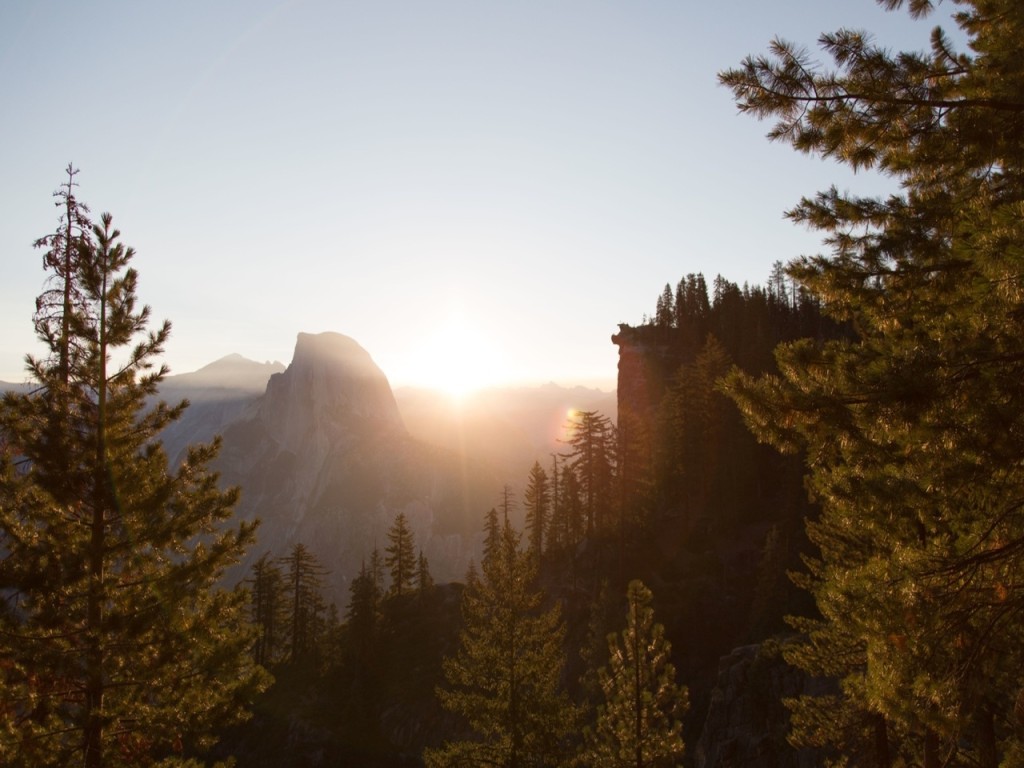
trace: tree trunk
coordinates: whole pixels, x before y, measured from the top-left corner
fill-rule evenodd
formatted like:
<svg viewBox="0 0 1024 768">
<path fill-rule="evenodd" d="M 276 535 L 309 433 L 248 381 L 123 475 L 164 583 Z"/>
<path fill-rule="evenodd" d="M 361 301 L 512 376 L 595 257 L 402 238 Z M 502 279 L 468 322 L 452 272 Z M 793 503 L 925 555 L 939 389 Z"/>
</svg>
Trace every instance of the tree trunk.
<svg viewBox="0 0 1024 768">
<path fill-rule="evenodd" d="M 104 690 L 104 659 L 102 634 L 105 552 L 105 511 L 107 500 L 107 484 L 105 430 L 107 392 L 106 369 L 107 342 L 106 335 L 107 284 L 105 271 L 100 299 L 99 336 L 99 356 L 96 384 L 97 391 L 95 449 L 92 488 L 92 515 L 89 550 L 89 570 L 90 576 L 87 599 L 86 633 L 87 639 L 85 685 L 85 710 L 83 740 L 83 761 L 85 768 L 101 768 L 103 764 L 103 722 L 102 713 Z"/>
<path fill-rule="evenodd" d="M 988 704 L 983 702 L 979 706 L 976 715 L 976 735 L 978 760 L 980 768 L 997 768 L 999 763 L 995 732 L 994 715 L 992 709 Z"/>
<path fill-rule="evenodd" d="M 874 729 L 876 760 L 876 765 L 880 768 L 890 768 L 891 762 L 891 756 L 888 735 L 887 724 L 884 716 L 879 714 L 875 716 L 875 725 Z"/>
<path fill-rule="evenodd" d="M 939 755 L 939 738 L 933 730 L 929 729 L 925 732 L 924 743 L 924 768 L 939 768 L 940 764 Z"/>
</svg>

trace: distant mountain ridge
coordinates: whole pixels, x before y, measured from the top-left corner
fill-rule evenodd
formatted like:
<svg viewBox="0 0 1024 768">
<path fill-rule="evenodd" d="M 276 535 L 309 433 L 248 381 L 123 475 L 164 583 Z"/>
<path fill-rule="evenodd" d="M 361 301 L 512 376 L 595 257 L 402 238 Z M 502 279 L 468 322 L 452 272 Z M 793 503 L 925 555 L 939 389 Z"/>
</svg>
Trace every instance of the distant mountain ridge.
<svg viewBox="0 0 1024 768">
<path fill-rule="evenodd" d="M 260 394 L 265 390 L 267 381 L 273 374 L 283 372 L 286 367 L 278 361 L 260 363 L 248 359 L 237 353 L 231 353 L 193 372 L 167 376 L 162 383 L 162 390 L 189 389 L 209 396 L 238 390 Z"/>
<path fill-rule="evenodd" d="M 232 422 L 241 416 L 245 409 L 265 391 L 269 377 L 286 369 L 281 363 L 258 363 L 232 353 L 194 372 L 166 377 L 160 385 L 159 398 L 173 403 L 186 399 L 191 403 L 183 418 L 167 427 L 161 436 L 166 451 L 173 464 L 179 461 L 188 445 L 210 442 Z"/>
</svg>

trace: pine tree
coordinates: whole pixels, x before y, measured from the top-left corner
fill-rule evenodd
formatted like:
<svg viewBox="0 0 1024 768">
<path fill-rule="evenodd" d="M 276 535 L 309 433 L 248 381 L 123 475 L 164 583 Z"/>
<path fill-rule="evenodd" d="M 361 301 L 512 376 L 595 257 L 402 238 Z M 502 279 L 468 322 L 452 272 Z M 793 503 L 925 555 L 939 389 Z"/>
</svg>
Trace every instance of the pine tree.
<svg viewBox="0 0 1024 768">
<path fill-rule="evenodd" d="M 284 596 L 284 579 L 279 567 L 270 557 L 269 553 L 264 553 L 253 566 L 249 580 L 252 620 L 259 633 L 253 648 L 254 661 L 261 666 L 267 666 L 278 660 L 280 655 L 280 644 L 286 623 L 286 608 Z"/>
<path fill-rule="evenodd" d="M 350 585 L 350 599 L 345 616 L 346 622 L 351 626 L 372 629 L 379 616 L 379 608 L 380 594 L 378 586 L 374 580 L 370 569 L 364 561 L 358 574 L 352 581 Z"/>
<path fill-rule="evenodd" d="M 671 286 L 666 282 L 662 293 L 657 300 L 654 322 L 658 327 L 669 328 L 673 325 L 675 318 L 675 298 Z"/>
<path fill-rule="evenodd" d="M 390 594 L 397 597 L 410 593 L 413 588 L 417 565 L 413 535 L 409 528 L 404 513 L 399 512 L 388 532 L 389 543 L 385 550 L 385 564 L 389 570 L 391 579 Z"/>
<path fill-rule="evenodd" d="M 552 465 L 549 477 L 550 483 L 550 513 L 548 537 L 548 548 L 558 551 L 563 551 L 567 546 L 569 537 L 568 532 L 568 522 L 563 501 L 562 474 L 559 464 L 559 454 L 551 453 Z"/>
<path fill-rule="evenodd" d="M 674 666 L 669 662 L 670 644 L 664 638 L 663 626 L 654 622 L 650 591 L 637 579 L 629 584 L 627 592 L 627 624 L 620 637 L 613 634 L 608 637 L 609 663 L 599 673 L 599 682 L 604 695 L 604 704 L 599 707 L 596 726 L 586 732 L 586 747 L 583 757 L 584 764 L 598 768 L 675 766 L 683 755 L 682 725 L 679 719 L 688 707 L 687 690 L 676 685 Z"/>
<path fill-rule="evenodd" d="M 538 564 L 541 560 L 545 546 L 545 534 L 548 528 L 550 519 L 550 491 L 547 475 L 539 462 L 535 461 L 530 471 L 524 496 L 524 504 L 526 512 L 525 522 L 528 538 L 528 549 Z"/>
<path fill-rule="evenodd" d="M 326 606 L 322 596 L 323 578 L 327 573 L 315 555 L 303 543 L 296 543 L 280 561 L 285 568 L 285 593 L 287 600 L 287 633 L 290 663 L 316 662 Z"/>
<path fill-rule="evenodd" d="M 595 411 L 582 411 L 576 413 L 568 425 L 570 435 L 566 441 L 571 448 L 568 467 L 576 476 L 580 490 L 587 535 L 592 537 L 596 534 L 605 535 L 611 520 L 612 505 L 615 500 L 615 440 L 614 427 L 607 417 Z"/>
<path fill-rule="evenodd" d="M 379 599 L 384 593 L 384 562 L 379 550 L 375 545 L 371 553 L 368 570 L 375 588 L 375 593 Z"/>
<path fill-rule="evenodd" d="M 357 661 L 363 668 L 367 666 L 375 645 L 377 628 L 380 617 L 379 607 L 381 594 L 370 569 L 364 561 L 359 573 L 350 584 L 350 598 L 345 617 L 346 624 Z"/>
<path fill-rule="evenodd" d="M 156 437 L 186 406 L 149 405 L 166 370 L 152 368 L 170 333 L 169 323 L 148 331 L 150 309 L 136 305 L 137 272 L 129 266 L 135 252 L 121 244 L 109 213 L 85 236 L 83 209 L 72 197 L 73 171 L 69 170 L 62 238 L 41 241 L 51 248 L 44 263 L 55 273 L 61 300 L 40 299 L 35 328 L 50 352 L 46 359 L 27 358 L 28 371 L 38 386 L 29 394 L 6 394 L 0 407 L 0 585 L 6 604 L 0 634 L 3 704 L 0 708 L 0 761 L 7 765 L 135 765 L 210 744 L 213 728 L 242 718 L 242 708 L 266 683 L 249 655 L 255 637 L 246 619 L 246 593 L 216 588 L 226 568 L 235 563 L 254 537 L 254 525 L 229 523 L 238 491 L 217 489 L 217 477 L 207 469 L 218 445 L 191 447 L 182 465 L 173 471 Z"/>
<path fill-rule="evenodd" d="M 482 573 L 468 576 L 463 599 L 464 626 L 457 655 L 444 661 L 447 686 L 437 690 L 443 707 L 464 717 L 477 736 L 475 740 L 447 743 L 442 749 L 429 751 L 424 755 L 428 766 L 490 765 L 508 767 L 557 763 L 565 737 L 572 725 L 572 707 L 559 685 L 563 662 L 564 627 L 557 606 L 544 611 L 541 592 L 533 591 L 534 570 L 530 556 L 519 548 L 519 536 L 506 520 L 497 550 L 482 562 Z"/>
<path fill-rule="evenodd" d="M 502 527 L 499 521 L 498 513 L 496 508 L 492 507 L 488 512 L 485 518 L 483 553 L 483 559 L 486 561 L 496 556 L 501 544 L 501 537 Z"/>
<path fill-rule="evenodd" d="M 799 203 L 789 217 L 825 232 L 833 256 L 798 259 L 786 273 L 835 319 L 856 328 L 857 338 L 820 344 L 811 339 L 777 349 L 781 376 L 756 379 L 735 374 L 728 387 L 759 437 L 783 450 L 807 450 L 809 486 L 822 510 L 807 532 L 820 551 L 801 582 L 815 597 L 822 618 L 797 622 L 808 641 L 790 656 L 811 673 L 827 671 L 843 684 L 840 701 L 803 699 L 796 713 L 798 742 L 837 744 L 849 762 L 969 762 L 992 768 L 1019 743 L 996 714 L 1010 710 L 1020 688 L 1019 669 L 1024 595 L 1013 586 L 1022 583 L 1024 477 L 1018 461 L 1024 447 L 1024 402 L 1019 385 L 1024 348 L 1021 253 L 1024 240 L 1024 69 L 1017 54 L 1024 29 L 1024 6 L 1014 0 L 963 0 L 954 20 L 967 38 L 971 53 L 959 53 L 941 28 L 932 32 L 930 53 L 889 53 L 863 33 L 845 29 L 820 38 L 835 67 L 822 67 L 795 46 L 776 40 L 769 56 L 748 59 L 722 76 L 744 111 L 779 120 L 769 135 L 806 152 L 834 158 L 856 169 L 877 168 L 897 179 L 902 191 L 879 200 L 829 190 Z M 824 727 L 826 708 L 844 712 L 841 729 Z M 911 2 L 911 14 L 925 16 L 932 3 Z M 884 0 L 890 10 L 904 3 Z"/>
<path fill-rule="evenodd" d="M 501 519 L 506 523 L 512 519 L 512 514 L 515 508 L 514 494 L 510 485 L 506 484 L 502 487 L 500 507 Z"/>
<path fill-rule="evenodd" d="M 417 560 L 416 583 L 418 593 L 422 595 L 428 591 L 434 584 L 434 580 L 429 569 L 429 563 L 427 558 L 421 549 L 419 552 Z"/>
<path fill-rule="evenodd" d="M 45 248 L 43 267 L 51 273 L 48 282 L 49 286 L 37 299 L 34 320 L 36 332 L 55 353 L 57 370 L 55 381 L 67 387 L 71 373 L 71 356 L 79 351 L 75 348 L 71 325 L 75 314 L 86 310 L 86 300 L 80 283 L 79 268 L 92 250 L 92 223 L 89 218 L 89 207 L 78 200 L 75 195 L 77 169 L 70 164 L 66 168 L 67 180 L 54 195 L 58 200 L 57 205 L 64 209 L 57 231 L 37 240 L 34 244 L 36 248 Z"/>
</svg>

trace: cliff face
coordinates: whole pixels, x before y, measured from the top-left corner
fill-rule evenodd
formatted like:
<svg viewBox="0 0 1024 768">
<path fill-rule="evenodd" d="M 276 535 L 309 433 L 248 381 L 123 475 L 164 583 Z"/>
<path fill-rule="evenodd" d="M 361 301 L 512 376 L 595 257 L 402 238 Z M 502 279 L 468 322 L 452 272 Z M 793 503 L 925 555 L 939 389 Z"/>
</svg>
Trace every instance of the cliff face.
<svg viewBox="0 0 1024 768">
<path fill-rule="evenodd" d="M 717 685 L 712 692 L 710 705 L 701 735 L 694 751 L 696 768 L 711 768 L 728 765 L 732 768 L 817 768 L 824 763 L 818 751 L 793 749 L 786 740 L 788 713 L 782 701 L 802 695 L 821 695 L 828 692 L 826 682 L 811 679 L 783 661 L 777 643 L 769 642 L 764 644 L 739 647 L 720 660 Z"/>
<path fill-rule="evenodd" d="M 399 438 L 407 436 L 388 380 L 364 349 L 349 337 L 336 333 L 309 334 L 299 333 L 292 362 L 284 372 L 272 376 L 267 384 L 266 393 L 259 403 L 257 419 L 280 447 L 310 458 L 322 457 L 327 447 L 341 439 L 377 433 Z"/>
<path fill-rule="evenodd" d="M 688 755 L 697 768 L 815 768 L 823 763 L 820 755 L 795 749 L 787 743 L 790 717 L 782 700 L 812 692 L 817 683 L 783 661 L 776 642 L 754 643 L 764 636 L 785 632 L 781 616 L 801 611 L 805 604 L 790 585 L 785 571 L 800 568 L 802 513 L 806 507 L 799 460 L 788 462 L 762 450 L 741 423 L 733 405 L 713 391 L 713 381 L 698 380 L 702 352 L 688 328 L 622 325 L 612 339 L 619 349 L 618 386 L 619 435 L 636 462 L 649 461 L 655 477 L 657 502 L 645 562 L 664 611 L 661 615 L 693 703 L 686 726 Z M 663 412 L 661 403 L 681 368 L 685 375 Z M 658 420 L 674 418 L 667 430 Z M 740 357 L 735 344 L 729 355 Z"/>
<path fill-rule="evenodd" d="M 438 581 L 461 577 L 475 551 L 480 513 L 499 487 L 493 478 L 464 475 L 465 468 L 450 454 L 412 439 L 406 432 L 387 378 L 358 343 L 338 333 L 299 334 L 292 362 L 286 370 L 271 377 L 263 394 L 223 431 L 224 446 L 216 464 L 224 482 L 243 489 L 237 514 L 243 519 L 260 519 L 259 540 L 242 569 L 266 551 L 280 556 L 298 541 L 308 546 L 330 572 L 331 595 L 340 606 L 347 602 L 346 585 L 375 547 L 384 550 L 387 531 L 398 512 L 406 513 L 418 547 L 422 548 Z"/>
<path fill-rule="evenodd" d="M 666 388 L 681 362 L 677 346 L 672 344 L 671 336 L 662 329 L 651 326 L 634 327 L 620 323 L 618 333 L 612 335 L 611 340 L 619 349 L 617 385 L 617 408 L 620 427 L 629 426 L 639 430 L 639 434 L 651 435 L 657 412 Z"/>
</svg>

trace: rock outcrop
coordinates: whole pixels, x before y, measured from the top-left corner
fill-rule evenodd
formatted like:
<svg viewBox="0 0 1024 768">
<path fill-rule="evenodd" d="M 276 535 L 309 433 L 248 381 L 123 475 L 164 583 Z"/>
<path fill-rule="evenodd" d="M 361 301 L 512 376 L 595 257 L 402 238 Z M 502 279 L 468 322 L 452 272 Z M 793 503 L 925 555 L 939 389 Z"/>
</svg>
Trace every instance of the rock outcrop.
<svg viewBox="0 0 1024 768">
<path fill-rule="evenodd" d="M 618 427 L 629 430 L 632 434 L 650 436 L 656 434 L 656 420 L 663 395 L 674 374 L 683 360 L 677 345 L 672 344 L 672 330 L 649 325 L 637 327 L 620 324 L 618 333 L 612 335 L 611 340 L 619 349 L 617 385 L 617 401 Z"/>
<path fill-rule="evenodd" d="M 818 695 L 827 692 L 828 683 L 808 677 L 805 673 L 787 664 L 781 655 L 779 642 L 767 641 L 761 644 L 739 647 L 720 660 L 717 684 L 712 692 L 710 705 L 701 735 L 694 752 L 696 768 L 819 768 L 823 763 L 821 755 L 815 751 L 794 749 L 786 740 L 789 719 L 784 700 L 806 694 Z"/>
</svg>

